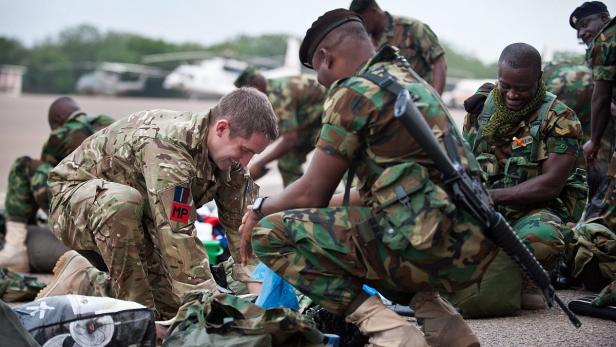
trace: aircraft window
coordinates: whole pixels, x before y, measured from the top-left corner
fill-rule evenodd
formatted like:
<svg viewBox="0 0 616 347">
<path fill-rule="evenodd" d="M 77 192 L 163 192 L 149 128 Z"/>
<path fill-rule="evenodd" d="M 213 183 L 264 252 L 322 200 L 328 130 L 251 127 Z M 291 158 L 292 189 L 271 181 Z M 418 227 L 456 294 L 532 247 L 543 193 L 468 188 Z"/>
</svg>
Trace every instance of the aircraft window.
<svg viewBox="0 0 616 347">
<path fill-rule="evenodd" d="M 245 69 L 243 68 L 237 68 L 239 67 L 225 65 L 223 68 L 226 71 L 235 72 L 239 74 L 240 73 Z"/>
<path fill-rule="evenodd" d="M 140 76 L 140 74 L 133 72 L 124 72 L 120 74 L 120 80 L 123 81 L 135 81 L 139 80 Z"/>
</svg>

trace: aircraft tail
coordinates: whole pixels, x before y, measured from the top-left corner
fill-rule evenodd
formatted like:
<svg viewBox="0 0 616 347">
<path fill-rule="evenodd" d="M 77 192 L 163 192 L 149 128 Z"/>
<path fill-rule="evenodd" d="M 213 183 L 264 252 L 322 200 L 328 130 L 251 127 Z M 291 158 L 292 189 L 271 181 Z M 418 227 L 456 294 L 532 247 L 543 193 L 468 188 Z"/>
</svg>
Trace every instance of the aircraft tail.
<svg viewBox="0 0 616 347">
<path fill-rule="evenodd" d="M 299 73 L 300 67 L 301 69 L 299 58 L 299 48 L 300 44 L 298 39 L 291 37 L 287 38 L 287 47 L 285 55 L 284 65 L 282 66 L 289 68 L 296 69 Z"/>
</svg>

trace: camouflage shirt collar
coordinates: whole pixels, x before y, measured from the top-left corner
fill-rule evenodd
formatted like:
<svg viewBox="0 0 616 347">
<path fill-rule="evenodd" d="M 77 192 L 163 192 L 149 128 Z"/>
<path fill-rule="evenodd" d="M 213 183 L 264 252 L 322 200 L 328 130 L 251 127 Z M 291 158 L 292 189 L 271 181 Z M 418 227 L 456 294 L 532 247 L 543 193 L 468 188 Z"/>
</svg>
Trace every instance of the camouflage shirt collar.
<svg viewBox="0 0 616 347">
<path fill-rule="evenodd" d="M 358 76 L 368 71 L 374 64 L 385 61 L 392 61 L 396 59 L 399 55 L 399 49 L 393 46 L 384 45 L 367 61 L 361 65 L 354 76 Z M 338 86 L 349 78 L 341 78 L 333 83 L 327 90 L 327 95 Z"/>
<path fill-rule="evenodd" d="M 384 14 L 386 15 L 387 21 L 387 22 L 383 36 L 384 38 L 393 36 L 394 24 L 394 19 L 392 15 L 389 12 L 385 11 Z"/>
<path fill-rule="evenodd" d="M 70 114 L 66 121 L 66 122 L 77 119 L 78 118 L 82 116 L 86 116 L 87 114 L 84 112 L 80 110 L 77 110 Z"/>
<path fill-rule="evenodd" d="M 616 16 L 615 16 L 612 18 L 600 29 L 592 40 L 590 45 L 594 44 L 594 42 L 600 35 L 604 33 L 605 30 L 613 24 L 616 23 Z"/>
<path fill-rule="evenodd" d="M 392 61 L 396 59 L 399 55 L 399 49 L 395 47 L 388 45 L 383 45 L 375 54 L 375 55 L 362 65 L 358 71 L 357 75 L 361 74 L 365 72 L 373 65 L 380 62 L 387 61 Z"/>
<path fill-rule="evenodd" d="M 200 152 L 197 157 L 197 161 L 199 169 L 197 171 L 197 177 L 213 181 L 215 180 L 215 171 L 217 168 L 215 164 L 209 156 L 209 151 L 207 145 L 207 139 L 209 127 L 209 122 L 211 115 L 211 109 L 203 118 L 201 128 L 203 134 L 200 136 L 201 140 L 200 142 L 202 147 Z"/>
</svg>

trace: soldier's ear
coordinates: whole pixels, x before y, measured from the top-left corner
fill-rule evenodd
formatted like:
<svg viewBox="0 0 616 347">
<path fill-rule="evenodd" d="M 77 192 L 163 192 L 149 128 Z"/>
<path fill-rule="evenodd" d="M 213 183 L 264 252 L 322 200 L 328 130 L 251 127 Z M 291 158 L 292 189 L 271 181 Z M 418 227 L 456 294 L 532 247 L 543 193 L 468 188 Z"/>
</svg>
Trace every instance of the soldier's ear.
<svg viewBox="0 0 616 347">
<path fill-rule="evenodd" d="M 230 124 L 228 120 L 223 118 L 220 119 L 219 119 L 215 122 L 214 126 L 217 136 L 221 137 L 224 133 L 226 130 L 230 130 Z"/>
</svg>

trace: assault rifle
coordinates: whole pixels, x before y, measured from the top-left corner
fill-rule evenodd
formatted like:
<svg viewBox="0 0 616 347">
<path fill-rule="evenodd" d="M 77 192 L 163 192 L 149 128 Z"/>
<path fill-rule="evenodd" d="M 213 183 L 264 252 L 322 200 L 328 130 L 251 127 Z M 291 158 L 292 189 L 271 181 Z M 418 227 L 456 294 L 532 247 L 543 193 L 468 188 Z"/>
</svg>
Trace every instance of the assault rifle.
<svg viewBox="0 0 616 347">
<path fill-rule="evenodd" d="M 485 226 L 484 231 L 487 237 L 507 253 L 542 291 L 550 308 L 556 302 L 567 315 L 573 325 L 578 328 L 582 325 L 579 320 L 566 306 L 556 294 L 548 274 L 534 256 L 522 242 L 501 214 L 492 207 L 488 192 L 480 182 L 469 175 L 461 163 L 458 153 L 458 148 L 454 139 L 449 132 L 445 132 L 443 139 L 447 154 L 444 153 L 427 123 L 417 108 L 408 91 L 401 86 L 389 76 L 385 77 L 369 74 L 361 75 L 397 96 L 394 108 L 394 116 L 400 121 L 415 140 L 433 161 L 436 167 L 442 174 L 445 183 L 449 189 L 449 193 L 458 206 L 462 206 L 475 218 Z"/>
</svg>

